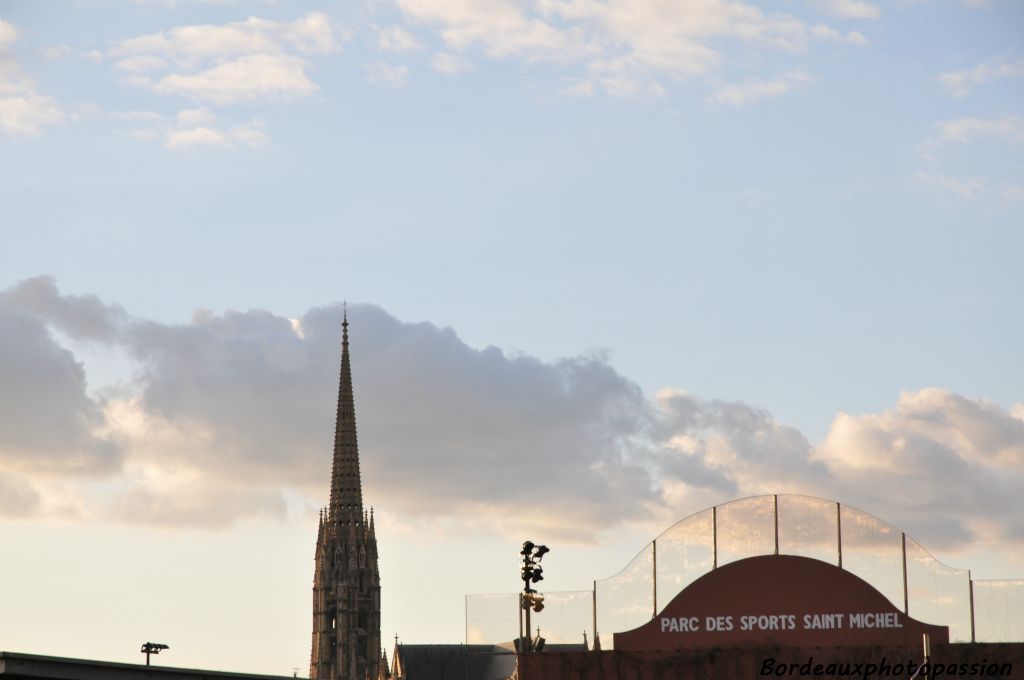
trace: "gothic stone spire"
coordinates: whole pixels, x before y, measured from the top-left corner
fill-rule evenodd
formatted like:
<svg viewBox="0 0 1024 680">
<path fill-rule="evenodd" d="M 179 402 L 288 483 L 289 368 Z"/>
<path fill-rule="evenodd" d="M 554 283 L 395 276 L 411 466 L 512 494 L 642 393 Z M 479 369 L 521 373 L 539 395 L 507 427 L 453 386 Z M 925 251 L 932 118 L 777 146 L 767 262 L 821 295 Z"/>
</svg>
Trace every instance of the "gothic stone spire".
<svg viewBox="0 0 1024 680">
<path fill-rule="evenodd" d="M 331 494 L 330 495 L 330 517 L 337 521 L 357 521 L 362 515 L 362 503 L 360 469 L 356 429 L 355 412 L 349 351 L 347 309 L 344 314 L 342 326 L 342 350 L 333 457 Z"/>
<path fill-rule="evenodd" d="M 342 324 L 342 351 L 331 484 L 330 504 L 320 518 L 315 559 L 313 594 L 313 622 L 310 677 L 319 680 L 377 680 L 381 669 L 380 642 L 380 585 L 376 539 L 371 516 L 363 510 L 348 337 L 347 313 Z"/>
</svg>

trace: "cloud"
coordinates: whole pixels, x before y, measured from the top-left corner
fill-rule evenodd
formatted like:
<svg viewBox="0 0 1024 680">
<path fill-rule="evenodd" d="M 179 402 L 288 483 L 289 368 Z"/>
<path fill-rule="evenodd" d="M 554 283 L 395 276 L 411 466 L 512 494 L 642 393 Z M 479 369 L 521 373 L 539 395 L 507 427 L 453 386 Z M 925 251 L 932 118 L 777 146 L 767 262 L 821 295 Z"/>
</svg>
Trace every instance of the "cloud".
<svg viewBox="0 0 1024 680">
<path fill-rule="evenodd" d="M 287 514 L 287 503 L 278 491 L 250 488 L 245 482 L 233 483 L 227 480 L 208 480 L 195 470 L 170 470 L 165 466 L 133 466 L 131 483 L 125 489 L 117 491 L 103 505 L 103 518 L 118 522 L 170 527 L 186 526 L 210 529 L 223 529 L 237 522 L 255 518 L 284 519 Z"/>
<path fill-rule="evenodd" d="M 772 80 L 751 79 L 739 84 L 724 85 L 706 98 L 704 103 L 710 106 L 730 106 L 738 108 L 763 99 L 777 97 L 801 86 L 810 80 L 807 75 L 799 72 L 795 72 L 784 75 Z"/>
<path fill-rule="evenodd" d="M 403 65 L 397 65 L 384 62 L 376 62 L 365 65 L 367 80 L 372 83 L 378 85 L 394 87 L 402 87 L 407 84 L 409 72 L 407 67 Z"/>
<path fill-rule="evenodd" d="M 949 95 L 958 98 L 966 97 L 975 87 L 995 81 L 1004 79 L 1024 77 L 1024 57 L 1015 61 L 995 60 L 982 63 L 972 68 L 941 73 L 938 79 Z"/>
<path fill-rule="evenodd" d="M 16 27 L 12 24 L 1 19 L 0 20 L 0 48 L 8 48 L 14 44 L 17 40 L 18 35 Z"/>
<path fill-rule="evenodd" d="M 0 305 L 9 310 L 18 312 L 44 321 L 73 338 L 110 343 L 116 341 L 128 316 L 121 307 L 104 303 L 94 295 L 77 296 L 61 294 L 57 288 L 55 280 L 48 276 L 38 276 L 24 281 L 5 291 L 0 292 Z"/>
<path fill-rule="evenodd" d="M 901 394 L 892 408 L 877 413 L 837 415 L 825 438 L 816 445 L 762 408 L 666 388 L 650 398 L 598 353 L 550 361 L 465 344 L 453 330 L 428 323 L 404 323 L 371 304 L 349 306 L 353 369 L 366 500 L 395 517 L 435 519 L 501 526 L 514 514 L 523 528 L 568 540 L 595 540 L 602 532 L 627 522 L 657 531 L 685 514 L 735 497 L 765 493 L 803 493 L 837 499 L 877 513 L 931 546 L 954 549 L 981 540 L 1019 546 L 1024 513 L 1014 494 L 1024 483 L 1024 403 L 1006 407 L 935 388 Z M 279 518 L 289 513 L 289 497 L 320 504 L 327 499 L 339 348 L 341 305 L 313 308 L 295 319 L 259 310 L 218 314 L 199 310 L 188 323 L 166 323 L 128 317 L 119 308 L 86 296 L 63 296 L 46 279 L 35 279 L 0 294 L 0 323 L 16 324 L 0 333 L 0 373 L 28 395 L 0 409 L 0 485 L 24 490 L 0 510 L 10 516 L 52 506 L 49 490 L 35 483 L 44 477 L 66 479 L 87 519 L 215 528 L 252 518 Z M 57 328 L 123 348 L 137 367 L 134 381 L 99 402 L 85 394 L 83 368 L 46 330 Z M 102 490 L 81 478 L 104 472 Z M 29 435 L 31 447 L 16 439 Z"/>
<path fill-rule="evenodd" d="M 435 30 L 446 47 L 444 54 L 465 56 L 475 50 L 492 59 L 520 59 L 530 63 L 543 62 L 578 71 L 568 77 L 576 84 L 566 89 L 575 95 L 600 90 L 616 96 L 655 96 L 665 91 L 665 81 L 676 81 L 713 76 L 723 65 L 725 50 L 756 53 L 766 50 L 802 55 L 811 38 L 840 40 L 853 44 L 867 43 L 861 33 L 815 35 L 804 21 L 782 12 L 766 12 L 753 4 L 731 0 L 541 0 L 534 5 L 507 1 L 484 5 L 458 0 L 397 0 L 405 19 Z"/>
<path fill-rule="evenodd" d="M 951 177 L 938 172 L 917 172 L 914 179 L 920 185 L 934 187 L 963 199 L 973 201 L 978 200 L 988 191 L 988 183 L 986 179 L 977 177 L 963 178 Z"/>
<path fill-rule="evenodd" d="M 151 84 L 152 89 L 161 94 L 176 94 L 221 104 L 272 97 L 284 98 L 305 96 L 319 90 L 318 86 L 307 77 L 305 70 L 307 63 L 302 59 L 294 56 L 275 54 L 255 54 L 241 57 L 195 73 L 187 74 L 176 73 L 167 75 Z"/>
<path fill-rule="evenodd" d="M 450 75 L 466 71 L 471 70 L 472 66 L 469 61 L 459 55 L 443 52 L 438 52 L 431 58 L 431 65 L 434 70 L 438 72 Z"/>
<path fill-rule="evenodd" d="M 819 0 L 818 5 L 825 11 L 835 16 L 844 18 L 865 19 L 876 19 L 881 16 L 881 12 L 878 7 L 862 0 Z"/>
<path fill-rule="evenodd" d="M 868 45 L 867 39 L 858 31 L 850 31 L 844 36 L 838 31 L 820 23 L 814 26 L 811 31 L 813 36 L 818 39 L 833 42 L 838 42 L 861 47 Z"/>
<path fill-rule="evenodd" d="M 331 24 L 326 14 L 314 12 L 290 22 L 278 22 L 252 17 L 244 21 L 218 25 L 179 26 L 168 30 L 122 40 L 107 52 L 107 56 L 114 59 L 116 68 L 130 75 L 129 82 L 149 88 L 161 94 L 181 96 L 217 104 L 225 104 L 269 98 L 291 98 L 308 96 L 319 89 L 307 73 L 310 66 L 309 57 L 338 51 L 346 33 Z"/>
<path fill-rule="evenodd" d="M 10 470 L 57 476 L 106 475 L 115 473 L 121 465 L 121 452 L 114 442 L 98 433 L 104 422 L 101 403 L 87 395 L 85 372 L 74 356 L 57 342 L 49 330 L 51 326 L 82 339 L 110 339 L 110 334 L 117 325 L 117 309 L 103 307 L 93 298 L 55 298 L 50 295 L 52 282 L 44 278 L 28 280 L 0 294 L 0 414 L 0 466 Z"/>
<path fill-rule="evenodd" d="M 890 520 L 898 525 L 923 527 L 915 536 L 927 544 L 942 548 L 960 547 L 980 535 L 989 541 L 1020 541 L 1024 537 L 1014 534 L 1012 527 L 1022 522 L 1019 491 L 1024 483 L 1024 421 L 1011 411 L 982 399 L 971 399 L 942 389 L 927 389 L 902 394 L 894 409 L 881 413 L 858 416 L 839 414 L 824 442 L 818 448 L 818 457 L 829 461 L 835 473 L 835 485 L 851 503 L 885 508 Z M 990 528 L 992 517 L 1005 518 L 1002 527 Z"/>
<path fill-rule="evenodd" d="M 986 138 L 1012 142 L 1024 142 L 1024 119 L 1016 116 L 1001 116 L 1003 117 L 985 118 L 971 117 L 938 123 L 938 141 L 949 143 L 966 143 Z"/>
<path fill-rule="evenodd" d="M 517 3 L 501 0 L 485 4 L 461 1 L 429 0 L 398 0 L 398 7 L 413 20 L 440 26 L 442 40 L 452 49 L 461 51 L 477 45 L 481 47 L 492 57 L 523 55 L 544 58 L 561 58 L 578 47 L 573 35 L 563 32 L 540 18 L 531 16 Z"/>
<path fill-rule="evenodd" d="M 42 505 L 40 494 L 26 478 L 7 474 L 0 470 L 0 518 L 21 518 L 33 516 L 38 513 Z"/>
<path fill-rule="evenodd" d="M 215 113 L 205 108 L 180 110 L 173 118 L 154 112 L 131 111 L 111 113 L 111 119 L 131 127 L 121 131 L 141 140 L 162 140 L 165 148 L 177 151 L 206 147 L 233 149 L 245 147 L 260 148 L 270 143 L 263 122 L 257 118 L 243 124 L 232 124 L 224 121 Z"/>
<path fill-rule="evenodd" d="M 422 46 L 414 35 L 399 26 L 389 26 L 387 27 L 375 27 L 378 35 L 378 46 L 380 50 L 394 52 L 405 52 L 420 49 Z"/>
<path fill-rule="evenodd" d="M 33 81 L 23 70 L 12 49 L 18 38 L 17 30 L 14 25 L 0 19 L 0 131 L 14 137 L 27 137 L 39 134 L 43 127 L 65 121 L 65 114 L 51 97 L 40 94 L 36 89 Z"/>
</svg>

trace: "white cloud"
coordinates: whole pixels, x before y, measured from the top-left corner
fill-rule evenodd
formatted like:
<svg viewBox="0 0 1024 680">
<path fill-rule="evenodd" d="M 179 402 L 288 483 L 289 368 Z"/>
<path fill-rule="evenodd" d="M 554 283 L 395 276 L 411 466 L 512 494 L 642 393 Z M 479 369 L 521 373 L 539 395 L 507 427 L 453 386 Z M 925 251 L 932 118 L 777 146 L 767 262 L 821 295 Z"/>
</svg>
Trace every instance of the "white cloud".
<svg viewBox="0 0 1024 680">
<path fill-rule="evenodd" d="M 712 106 L 725 106 L 740 107 L 767 98 L 778 97 L 804 84 L 811 79 L 805 73 L 793 72 L 772 80 L 751 79 L 739 84 L 724 85 L 705 98 L 705 104 Z"/>
<path fill-rule="evenodd" d="M 269 139 L 262 121 L 255 119 L 243 124 L 232 124 L 208 109 L 183 109 L 173 116 L 166 116 L 155 112 L 141 111 L 118 112 L 110 114 L 110 118 L 120 123 L 126 123 L 131 127 L 120 131 L 140 140 L 162 140 L 165 148 L 177 151 L 206 147 L 217 147 L 227 149 L 235 149 L 243 147 L 257 148 L 267 145 Z"/>
<path fill-rule="evenodd" d="M 200 147 L 217 147 L 232 148 L 238 145 L 253 147 L 261 147 L 269 141 L 262 125 L 257 120 L 246 125 L 227 127 L 212 127 L 216 120 L 212 118 L 198 118 L 192 123 L 181 123 L 182 114 L 178 115 L 180 127 L 166 131 L 164 146 L 169 149 L 182 150 Z"/>
<path fill-rule="evenodd" d="M 422 46 L 415 36 L 401 27 L 397 26 L 379 27 L 375 27 L 378 35 L 378 46 L 380 50 L 392 52 L 405 52 L 420 49 Z"/>
<path fill-rule="evenodd" d="M 12 46 L 17 41 L 18 35 L 16 27 L 12 24 L 0 18 L 0 48 L 6 48 Z"/>
<path fill-rule="evenodd" d="M 850 31 L 844 36 L 838 31 L 824 24 L 818 23 L 812 29 L 812 34 L 816 39 L 834 42 L 839 42 L 856 46 L 866 46 L 868 43 L 867 39 L 858 31 Z"/>
<path fill-rule="evenodd" d="M 885 503 L 890 520 L 906 526 L 926 526 L 925 538 L 936 547 L 960 546 L 982 533 L 991 541 L 1024 542 L 1024 525 L 1018 495 L 1024 481 L 1024 421 L 1005 408 L 981 399 L 971 399 L 942 389 L 928 389 L 902 394 L 895 407 L 882 413 L 857 416 L 839 414 L 824 442 L 818 447 L 817 456 L 830 462 L 847 496 L 858 502 Z M 991 534 L 986 517 L 1003 517 L 1003 526 Z"/>
<path fill-rule="evenodd" d="M 168 62 L 164 59 L 157 56 L 144 54 L 126 57 L 118 60 L 114 63 L 115 68 L 128 73 L 137 74 L 165 68 L 169 66 Z"/>
<path fill-rule="evenodd" d="M 34 82 L 24 71 L 11 49 L 17 40 L 18 34 L 14 25 L 0 19 L 0 131 L 12 136 L 33 136 L 39 134 L 43 127 L 63 122 L 67 118 L 53 98 L 41 94 L 36 90 Z"/>
<path fill-rule="evenodd" d="M 278 54 L 255 54 L 246 56 L 191 74 L 168 74 L 151 85 L 154 90 L 162 94 L 177 94 L 221 104 L 271 97 L 296 97 L 308 95 L 320 89 L 305 75 L 306 61 L 294 56 Z"/>
<path fill-rule="evenodd" d="M 531 17 L 516 3 L 502 0 L 486 3 L 478 3 L 465 0 L 397 0 L 402 11 L 415 20 L 440 25 L 443 41 L 454 50 L 461 51 L 476 45 L 482 46 L 489 55 L 497 57 L 516 55 L 528 55 L 534 57 L 557 57 L 574 49 L 573 35 L 563 32 L 538 17 Z"/>
<path fill-rule="evenodd" d="M 313 12 L 302 17 L 289 24 L 284 24 L 284 35 L 286 40 L 300 52 L 308 54 L 322 54 L 334 52 L 340 49 L 340 40 L 349 38 L 348 32 L 332 25 L 328 16 L 322 12 Z"/>
<path fill-rule="evenodd" d="M 56 46 L 40 48 L 39 53 L 47 59 L 53 60 L 69 56 L 72 52 L 72 50 L 69 46 L 63 45 Z"/>
<path fill-rule="evenodd" d="M 216 115 L 205 109 L 186 109 L 178 112 L 176 116 L 177 123 L 183 126 L 189 126 L 208 125 L 212 123 L 216 120 Z"/>
<path fill-rule="evenodd" d="M 206 127 L 195 127 L 170 132 L 167 136 L 165 146 L 170 149 L 177 149 L 192 148 L 202 146 L 229 146 L 229 140 L 223 132 Z"/>
<path fill-rule="evenodd" d="M 958 98 L 962 98 L 968 95 L 975 87 L 995 81 L 1004 79 L 1024 77 L 1024 57 L 1015 61 L 995 60 L 982 63 L 972 68 L 953 71 L 943 73 L 937 78 L 949 95 Z"/>
<path fill-rule="evenodd" d="M 401 87 L 407 84 L 409 72 L 407 67 L 403 65 L 396 65 L 383 62 L 376 62 L 365 65 L 367 79 L 369 82 L 379 85 L 393 87 Z"/>
<path fill-rule="evenodd" d="M 443 52 L 438 52 L 431 58 L 431 66 L 437 72 L 451 75 L 472 69 L 472 65 L 466 59 L 459 55 Z"/>
<path fill-rule="evenodd" d="M 939 142 L 954 143 L 966 143 L 988 138 L 1011 142 L 1024 142 L 1024 119 L 1016 116 L 1004 116 L 989 118 L 971 117 L 937 123 Z"/>
<path fill-rule="evenodd" d="M 867 19 L 875 19 L 881 17 L 881 12 L 877 6 L 861 0 L 820 0 L 818 3 L 825 11 L 835 16 L 844 18 Z"/>
<path fill-rule="evenodd" d="M 506 0 L 484 4 L 460 0 L 397 0 L 406 20 L 434 29 L 446 46 L 445 54 L 464 56 L 476 50 L 493 59 L 519 58 L 529 63 L 544 61 L 561 67 L 583 69 L 567 78 L 575 83 L 564 91 L 576 93 L 599 90 L 622 96 L 655 96 L 665 91 L 665 81 L 713 78 L 729 49 L 757 54 L 767 49 L 801 55 L 813 38 L 863 45 L 867 42 L 862 34 L 852 30 L 844 36 L 822 25 L 816 32 L 798 18 L 781 12 L 768 12 L 753 4 L 736 0 L 539 0 L 534 4 Z M 868 14 L 866 3 L 854 3 L 844 11 Z"/>
<path fill-rule="evenodd" d="M 936 172 L 922 172 L 917 173 L 914 178 L 917 183 L 924 186 L 934 187 L 963 199 L 972 201 L 979 200 L 988 188 L 988 182 L 983 178 L 974 177 L 968 178 L 960 178 L 947 176 Z"/>
<path fill-rule="evenodd" d="M 306 57 L 337 51 L 346 34 L 332 25 L 326 14 L 314 12 L 290 22 L 278 22 L 252 17 L 242 21 L 219 25 L 181 26 L 120 41 L 106 53 L 115 60 L 115 67 L 131 75 L 130 82 L 147 87 L 161 94 L 178 95 L 219 104 L 267 98 L 302 97 L 317 91 L 318 87 L 307 74 L 310 64 Z"/>
</svg>

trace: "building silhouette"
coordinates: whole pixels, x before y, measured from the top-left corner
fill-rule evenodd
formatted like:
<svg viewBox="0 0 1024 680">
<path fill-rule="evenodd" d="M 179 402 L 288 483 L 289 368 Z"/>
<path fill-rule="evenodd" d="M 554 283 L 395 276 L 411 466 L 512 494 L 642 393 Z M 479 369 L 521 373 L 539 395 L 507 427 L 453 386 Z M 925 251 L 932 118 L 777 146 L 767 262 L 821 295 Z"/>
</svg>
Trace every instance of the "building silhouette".
<svg viewBox="0 0 1024 680">
<path fill-rule="evenodd" d="M 368 513 L 363 506 L 348 335 L 347 313 L 342 324 L 342 348 L 329 506 L 321 510 L 315 554 L 312 645 L 309 677 L 318 680 L 376 680 L 387 676 L 387 662 L 383 661 L 380 632 L 380 586 L 377 548 L 372 507 Z"/>
</svg>

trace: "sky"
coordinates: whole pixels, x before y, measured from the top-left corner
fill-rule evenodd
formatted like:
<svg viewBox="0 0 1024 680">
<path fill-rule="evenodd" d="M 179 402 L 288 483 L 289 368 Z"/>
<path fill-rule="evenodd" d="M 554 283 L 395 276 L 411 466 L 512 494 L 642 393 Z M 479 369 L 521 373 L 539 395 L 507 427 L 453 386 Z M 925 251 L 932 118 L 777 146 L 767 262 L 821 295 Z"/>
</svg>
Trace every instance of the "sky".
<svg viewBox="0 0 1024 680">
<path fill-rule="evenodd" d="M 757 493 L 805 493 L 853 504 L 905 530 L 945 562 L 984 578 L 1024 577 L 1024 321 L 1020 299 L 1024 284 L 1024 5 L 1010 0 L 354 0 L 346 3 L 225 1 L 0 2 L 0 649 L 135 662 L 145 639 L 171 644 L 160 663 L 289 675 L 308 666 L 315 514 L 327 499 L 342 303 L 348 301 L 365 499 L 376 507 L 383 585 L 383 636 L 410 642 L 461 642 L 465 593 L 516 590 L 518 546 L 526 538 L 551 545 L 544 582 L 550 590 L 583 588 L 615 572 L 666 526 L 710 505 Z"/>
</svg>

